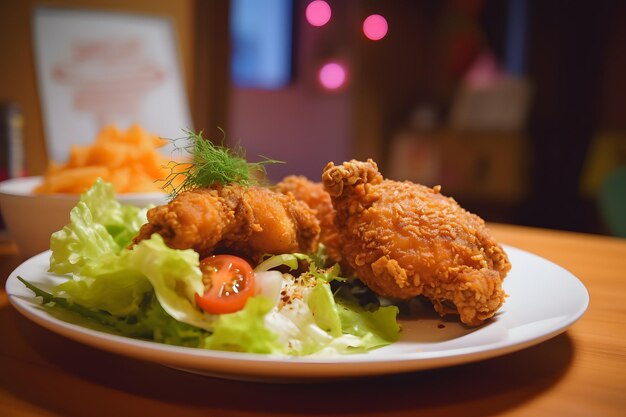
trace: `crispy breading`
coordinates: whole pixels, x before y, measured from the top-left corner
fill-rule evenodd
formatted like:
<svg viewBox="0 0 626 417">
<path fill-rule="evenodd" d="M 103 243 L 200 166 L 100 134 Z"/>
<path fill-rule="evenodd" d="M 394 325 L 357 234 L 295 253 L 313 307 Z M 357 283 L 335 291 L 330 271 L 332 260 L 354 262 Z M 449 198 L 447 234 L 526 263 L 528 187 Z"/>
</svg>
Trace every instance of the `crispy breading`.
<svg viewBox="0 0 626 417">
<path fill-rule="evenodd" d="M 342 253 L 364 283 L 379 295 L 404 300 L 420 295 L 426 296 L 440 314 L 458 313 L 462 322 L 469 325 L 478 325 L 495 314 L 505 300 L 506 295 L 502 288 L 502 282 L 511 267 L 505 252 L 489 233 L 483 220 L 460 207 L 453 199 L 442 195 L 439 187 L 431 188 L 409 182 L 384 180 L 373 160 L 365 162 L 353 160 L 337 166 L 330 162 L 324 169 L 322 179 L 325 188 L 331 196 L 333 205 L 337 213 L 336 222 L 342 238 Z"/>
<path fill-rule="evenodd" d="M 336 214 L 329 194 L 324 189 L 323 185 L 319 182 L 313 182 L 303 176 L 287 176 L 282 181 L 275 185 L 274 189 L 284 194 L 291 194 L 298 200 L 305 202 L 314 212 L 320 224 L 320 235 L 319 242 L 325 245 L 327 254 L 330 260 L 334 262 L 339 262 L 342 260 L 340 247 L 341 243 L 340 235 L 334 223 Z"/>
<path fill-rule="evenodd" d="M 309 253 L 316 250 L 320 231 L 319 223 L 313 211 L 304 203 L 291 196 L 282 194 L 263 187 L 232 185 L 208 187 L 183 192 L 167 204 L 153 208 L 148 211 L 148 223 L 143 225 L 134 243 L 148 238 L 154 233 L 160 234 L 168 246 L 177 249 L 194 249 L 203 257 L 215 253 L 230 253 L 256 260 L 263 254 L 277 254 L 299 252 Z"/>
</svg>

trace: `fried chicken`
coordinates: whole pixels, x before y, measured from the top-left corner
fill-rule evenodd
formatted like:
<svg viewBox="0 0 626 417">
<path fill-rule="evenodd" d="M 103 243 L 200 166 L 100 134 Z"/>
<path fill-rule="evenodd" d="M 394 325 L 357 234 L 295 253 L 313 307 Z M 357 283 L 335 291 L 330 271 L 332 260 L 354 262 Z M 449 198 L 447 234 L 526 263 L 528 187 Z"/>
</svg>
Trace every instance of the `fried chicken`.
<svg viewBox="0 0 626 417">
<path fill-rule="evenodd" d="M 312 209 L 292 196 L 282 194 L 266 188 L 253 186 L 249 187 L 233 184 L 190 190 L 180 194 L 167 204 L 150 209 L 147 214 L 148 222 L 142 226 L 133 243 L 149 238 L 154 233 L 160 234 L 168 246 L 177 249 L 195 249 L 202 258 L 210 254 L 225 252 L 242 256 L 255 261 L 263 254 L 276 254 L 300 252 L 309 253 L 316 250 L 320 231 L 319 223 Z"/>
<path fill-rule="evenodd" d="M 330 196 L 325 190 L 321 183 L 311 181 L 303 176 L 287 176 L 273 188 L 284 194 L 292 194 L 296 199 L 304 202 L 314 211 L 320 224 L 320 235 L 319 242 L 325 245 L 328 258 L 333 262 L 339 262 L 342 260 L 340 247 L 341 243 L 340 235 L 335 225 L 335 213 Z"/>
<path fill-rule="evenodd" d="M 341 234 L 343 256 L 356 271 L 359 278 L 376 293 L 382 296 L 404 300 L 423 295 L 431 301 L 439 314 L 457 313 L 463 323 L 473 326 L 478 325 L 493 316 L 503 303 L 506 296 L 501 284 L 511 267 L 505 252 L 489 233 L 482 219 L 460 207 L 453 199 L 440 194 L 440 187 L 431 188 L 406 181 L 400 182 L 383 179 L 374 160 L 364 162 L 353 160 L 339 166 L 329 163 L 323 171 L 322 182 L 336 210 L 336 225 Z"/>
</svg>

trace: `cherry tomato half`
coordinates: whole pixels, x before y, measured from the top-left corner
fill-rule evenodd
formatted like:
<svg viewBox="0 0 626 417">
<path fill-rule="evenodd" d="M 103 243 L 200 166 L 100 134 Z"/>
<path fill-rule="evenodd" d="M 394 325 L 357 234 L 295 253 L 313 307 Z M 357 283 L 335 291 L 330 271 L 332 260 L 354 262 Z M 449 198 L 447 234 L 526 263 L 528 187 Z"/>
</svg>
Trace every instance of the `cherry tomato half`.
<svg viewBox="0 0 626 417">
<path fill-rule="evenodd" d="M 216 314 L 225 314 L 235 312 L 242 309 L 245 305 L 247 300 L 254 294 L 254 273 L 251 266 L 244 259 L 229 255 L 214 255 L 203 259 L 200 263 L 200 268 L 202 272 L 205 291 L 203 295 L 195 294 L 195 300 L 198 306 L 207 313 Z"/>
</svg>

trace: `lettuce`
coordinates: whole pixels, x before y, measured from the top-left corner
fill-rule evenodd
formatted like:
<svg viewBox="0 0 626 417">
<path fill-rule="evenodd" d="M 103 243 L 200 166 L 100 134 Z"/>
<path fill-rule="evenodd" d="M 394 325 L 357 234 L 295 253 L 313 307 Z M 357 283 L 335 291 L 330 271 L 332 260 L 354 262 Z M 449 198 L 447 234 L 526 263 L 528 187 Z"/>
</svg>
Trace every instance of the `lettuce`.
<svg viewBox="0 0 626 417">
<path fill-rule="evenodd" d="M 299 253 L 293 253 L 291 254 L 286 254 L 276 255 L 270 256 L 258 265 L 254 270 L 256 272 L 262 272 L 266 271 L 282 266 L 287 266 L 291 270 L 295 270 L 298 268 L 300 260 L 311 260 L 311 258 L 307 255 Z"/>
<path fill-rule="evenodd" d="M 340 266 L 337 264 L 330 270 L 325 269 L 328 263 L 325 246 L 323 244 L 319 244 L 318 250 L 316 252 L 309 255 L 300 253 L 295 253 L 275 255 L 267 254 L 263 255 L 261 263 L 255 268 L 255 272 L 262 272 L 283 266 L 287 266 L 290 271 L 296 270 L 300 265 L 300 261 L 304 261 L 309 263 L 309 272 L 314 273 L 321 271 L 332 273 L 332 277 L 326 277 L 326 280 L 329 281 L 337 277 L 340 273 Z"/>
<path fill-rule="evenodd" d="M 126 329 L 122 329 L 121 333 L 131 337 L 137 337 L 168 344 L 191 347 L 203 347 L 206 339 L 210 333 L 205 330 L 189 324 L 177 320 L 167 313 L 153 293 L 149 293 L 144 303 L 144 307 L 140 310 L 138 315 L 132 319 L 136 323 L 134 327 L 126 326 Z"/>
<path fill-rule="evenodd" d="M 29 286 L 46 303 L 67 309 L 112 328 L 126 336 L 177 345 L 246 352 L 285 355 L 334 355 L 366 351 L 398 341 L 397 306 L 381 307 L 375 303 L 364 306 L 361 292 L 370 290 L 356 285 L 357 281 L 341 278 L 339 265 L 327 269 L 323 249 L 311 256 L 297 253 L 270 256 L 255 268 L 256 273 L 282 267 L 297 270 L 303 261 L 310 265 L 307 272 L 282 275 L 282 289 L 297 295 L 286 306 L 263 296 L 251 297 L 242 310 L 232 314 L 214 315 L 204 313 L 196 306 L 195 296 L 204 292 L 198 253 L 190 249 L 180 250 L 169 248 L 158 233 L 128 248 L 146 218 L 145 210 L 117 203 L 111 185 L 98 180 L 71 212 L 69 224 L 51 236 L 50 272 L 67 275 L 67 280 L 54 289 L 53 295 Z"/>
<path fill-rule="evenodd" d="M 342 333 L 342 325 L 341 321 L 334 298 L 330 289 L 330 285 L 319 279 L 308 295 L 307 303 L 312 312 L 316 324 L 322 329 L 334 337 L 339 337 Z"/>
<path fill-rule="evenodd" d="M 211 329 L 214 318 L 201 312 L 195 305 L 195 293 L 203 293 L 202 274 L 199 269 L 198 254 L 192 250 L 178 250 L 167 247 L 160 235 L 154 234 L 151 238 L 140 242 L 131 250 L 126 248 L 118 255 L 106 257 L 102 260 L 92 262 L 84 267 L 81 274 L 55 287 L 55 293 L 68 295 L 71 299 L 88 308 L 106 311 L 115 316 L 123 316 L 135 314 L 139 311 L 141 302 L 147 292 L 153 291 L 163 309 L 174 319 L 202 328 Z"/>
<path fill-rule="evenodd" d="M 95 183 L 81 198 L 78 204 L 70 211 L 70 223 L 61 230 L 52 234 L 50 245 L 52 253 L 50 261 L 50 272 L 61 274 L 74 273 L 81 273 L 82 267 L 91 266 L 120 253 L 121 250 L 129 245 L 141 226 L 146 220 L 146 210 L 128 205 L 122 205 L 115 199 L 114 190 L 111 184 L 98 179 Z"/>
<path fill-rule="evenodd" d="M 43 304 L 50 308 L 67 310 L 113 330 L 125 336 L 150 340 L 175 345 L 194 347 L 201 347 L 209 333 L 185 323 L 179 322 L 168 315 L 160 305 L 152 292 L 147 293 L 142 303 L 143 307 L 136 316 L 116 317 L 104 311 L 95 311 L 65 298 L 55 296 L 37 287 L 31 283 L 18 276 L 17 278 L 38 297 L 42 298 Z"/>
<path fill-rule="evenodd" d="M 172 249 L 166 246 L 161 235 L 153 234 L 151 239 L 143 240 L 131 250 L 125 250 L 129 253 L 126 264 L 127 269 L 141 273 L 148 279 L 154 290 L 157 298 L 164 310 L 175 319 L 201 328 L 210 329 L 215 318 L 203 313 L 195 306 L 195 293 L 204 294 L 204 285 L 202 281 L 202 274 L 199 268 L 199 254 L 191 249 L 185 250 Z"/>
<path fill-rule="evenodd" d="M 317 278 L 309 272 L 300 276 L 297 281 L 310 281 L 302 291 L 302 298 L 292 298 L 288 304 L 270 311 L 266 317 L 266 325 L 278 335 L 281 344 L 288 347 L 287 355 L 316 355 L 333 356 L 361 352 L 392 343 L 398 339 L 399 328 L 395 320 L 398 310 L 393 307 L 383 310 L 367 311 L 358 305 L 337 299 L 333 295 L 330 284 L 323 279 Z"/>
<path fill-rule="evenodd" d="M 78 273 L 85 265 L 118 252 L 120 248 L 103 225 L 95 222 L 88 206 L 84 202 L 80 202 L 70 211 L 70 223 L 61 230 L 52 234 L 50 243 L 52 252 L 49 271 L 60 274 L 71 273 Z"/>
<path fill-rule="evenodd" d="M 288 344 L 296 347 L 291 354 L 305 354 L 319 351 L 328 354 L 341 354 L 366 351 L 393 343 L 399 339 L 400 328 L 396 320 L 399 310 L 396 306 L 380 307 L 380 304 L 362 307 L 354 293 L 361 289 L 371 292 L 354 280 L 349 280 L 340 276 L 341 270 L 338 264 L 330 268 L 323 268 L 308 255 L 300 254 L 284 254 L 270 257 L 256 267 L 254 271 L 264 271 L 282 266 L 286 266 L 293 270 L 298 268 L 298 261 L 303 260 L 310 262 L 309 270 L 304 274 L 315 280 L 315 285 L 305 292 L 305 306 L 299 306 L 291 311 L 281 311 L 283 317 L 273 317 L 271 324 L 279 331 L 290 335 Z M 331 281 L 339 286 L 334 295 L 330 286 Z M 330 338 L 321 337 L 318 330 L 325 332 Z"/>
<path fill-rule="evenodd" d="M 400 328 L 396 320 L 399 310 L 396 306 L 380 307 L 371 312 L 357 304 L 333 296 L 330 289 L 330 285 L 319 278 L 317 284 L 311 291 L 308 298 L 308 303 L 313 313 L 317 325 L 336 338 L 341 339 L 340 335 L 350 335 L 354 338 L 346 338 L 343 345 L 338 339 L 333 345 L 338 353 L 351 353 L 365 351 L 391 344 L 399 339 Z"/>
<path fill-rule="evenodd" d="M 130 205 L 122 205 L 115 198 L 115 192 L 112 184 L 105 182 L 99 178 L 91 188 L 81 196 L 80 201 L 84 202 L 91 211 L 94 222 L 100 224 L 104 225 L 108 232 L 117 244 L 119 248 L 125 248 L 131 243 L 133 238 L 137 233 L 141 225 L 145 223 L 147 208 L 141 208 Z"/>
<path fill-rule="evenodd" d="M 204 291 L 197 253 L 192 250 L 180 251 L 167 247 L 159 235 L 154 235 L 151 239 L 142 241 L 131 250 L 126 249 L 146 219 L 145 209 L 120 204 L 115 198 L 113 186 L 99 179 L 82 197 L 80 201 L 70 214 L 70 223 L 51 236 L 51 250 L 50 271 L 59 274 L 73 273 L 74 277 L 56 288 L 55 293 L 64 294 L 87 308 L 106 311 L 115 316 L 136 315 L 144 295 L 153 289 L 163 309 L 175 319 L 205 328 L 210 326 L 210 321 L 195 306 L 194 295 Z"/>
<path fill-rule="evenodd" d="M 75 277 L 55 287 L 53 292 L 59 295 L 66 296 L 74 302 L 91 309 L 105 311 L 114 316 L 126 316 L 135 314 L 139 311 L 141 303 L 146 293 L 152 290 L 152 286 L 145 276 L 136 271 L 119 267 L 116 271 L 106 271 L 102 273 L 90 276 Z"/>
<path fill-rule="evenodd" d="M 278 354 L 286 352 L 286 346 L 279 342 L 278 335 L 267 327 L 265 323 L 265 317 L 274 308 L 274 304 L 269 298 L 258 296 L 249 299 L 243 309 L 235 313 L 220 315 L 214 324 L 213 334 L 206 339 L 204 347 L 210 349 L 237 351 L 255 353 Z"/>
<path fill-rule="evenodd" d="M 369 311 L 356 304 L 349 302 L 342 302 L 339 298 L 338 303 L 338 312 L 342 327 L 343 332 L 360 338 L 362 342 L 361 350 L 370 350 L 391 344 L 399 339 L 400 328 L 396 320 L 399 310 L 397 306 L 380 307 L 373 311 Z"/>
</svg>

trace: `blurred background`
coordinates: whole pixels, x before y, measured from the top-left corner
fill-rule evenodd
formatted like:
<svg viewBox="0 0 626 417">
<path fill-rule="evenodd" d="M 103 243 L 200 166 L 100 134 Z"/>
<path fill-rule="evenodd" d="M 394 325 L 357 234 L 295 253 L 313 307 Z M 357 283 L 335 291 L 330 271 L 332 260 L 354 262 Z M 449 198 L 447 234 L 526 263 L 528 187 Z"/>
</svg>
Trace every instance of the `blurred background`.
<svg viewBox="0 0 626 417">
<path fill-rule="evenodd" d="M 0 88 L 3 177 L 43 174 L 50 159 L 63 159 L 63 145 L 94 139 L 85 133 L 112 122 L 125 126 L 137 121 L 161 136 L 170 136 L 185 128 L 204 131 L 205 137 L 244 147 L 251 162 L 261 155 L 286 162 L 268 169 L 273 181 L 289 174 L 301 174 L 318 180 L 326 162 L 374 158 L 385 176 L 436 186 L 485 220 L 626 237 L 626 79 L 626 1 L 507 0 L 205 0 L 48 0 L 6 0 L 0 4 Z M 70 16 L 76 23 L 72 41 L 54 37 L 65 26 L 52 19 Z M 162 41 L 143 26 L 165 21 L 173 36 Z M 161 126 L 171 119 L 184 126 Z M 75 125 L 69 115 L 71 110 L 77 114 Z M 48 74 L 44 65 L 54 62 Z M 66 116 L 58 115 L 67 106 Z"/>
</svg>

